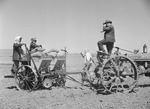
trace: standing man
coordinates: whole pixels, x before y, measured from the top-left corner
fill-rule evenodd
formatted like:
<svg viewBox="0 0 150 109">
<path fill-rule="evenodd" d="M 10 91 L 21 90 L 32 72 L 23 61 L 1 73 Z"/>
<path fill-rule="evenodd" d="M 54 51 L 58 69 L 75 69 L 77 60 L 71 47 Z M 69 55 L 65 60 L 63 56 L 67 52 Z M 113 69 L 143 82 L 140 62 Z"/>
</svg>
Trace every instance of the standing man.
<svg viewBox="0 0 150 109">
<path fill-rule="evenodd" d="M 13 45 L 13 56 L 12 54 L 13 65 L 11 71 L 13 74 L 16 72 L 19 66 L 19 62 L 21 61 L 21 55 L 25 54 L 24 53 L 22 47 L 22 45 L 25 45 L 25 43 L 21 43 L 22 39 L 22 37 L 21 36 L 17 36 L 16 38 L 15 36 L 15 41 Z"/>
<path fill-rule="evenodd" d="M 106 45 L 107 51 L 110 56 L 112 53 L 113 48 L 115 40 L 115 30 L 113 24 L 112 26 L 112 21 L 108 20 L 106 20 L 103 24 L 103 31 L 101 32 L 104 32 L 104 39 L 100 41 L 99 40 L 97 44 L 100 52 L 101 51 L 102 51 L 106 53 L 105 48 L 104 50 L 103 45 Z"/>
<path fill-rule="evenodd" d="M 92 64 L 92 59 L 93 61 L 92 56 L 88 49 L 85 49 L 84 52 L 85 53 L 81 55 L 84 57 L 84 68 L 82 69 L 86 70 L 89 70 L 91 68 Z"/>
</svg>

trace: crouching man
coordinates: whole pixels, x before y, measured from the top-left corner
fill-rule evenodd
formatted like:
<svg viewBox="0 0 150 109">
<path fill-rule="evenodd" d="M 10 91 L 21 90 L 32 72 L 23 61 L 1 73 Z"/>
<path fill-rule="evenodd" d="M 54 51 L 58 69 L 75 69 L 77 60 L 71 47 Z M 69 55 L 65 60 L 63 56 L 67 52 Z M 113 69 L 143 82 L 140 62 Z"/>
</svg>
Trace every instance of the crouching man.
<svg viewBox="0 0 150 109">
<path fill-rule="evenodd" d="M 88 81 L 88 82 L 92 83 L 93 79 L 92 80 L 92 75 L 94 75 L 94 72 L 92 72 L 92 68 L 93 58 L 91 54 L 88 49 L 85 49 L 83 54 L 82 52 L 81 54 L 84 59 L 84 66 L 82 70 L 83 70 L 82 74 L 81 75 L 82 79 L 81 80 L 82 83 L 84 83 L 84 81 Z"/>
<path fill-rule="evenodd" d="M 89 70 L 92 65 L 92 56 L 88 49 L 85 49 L 84 52 L 84 54 L 81 53 L 82 57 L 83 55 L 84 61 L 84 65 L 83 70 Z"/>
</svg>

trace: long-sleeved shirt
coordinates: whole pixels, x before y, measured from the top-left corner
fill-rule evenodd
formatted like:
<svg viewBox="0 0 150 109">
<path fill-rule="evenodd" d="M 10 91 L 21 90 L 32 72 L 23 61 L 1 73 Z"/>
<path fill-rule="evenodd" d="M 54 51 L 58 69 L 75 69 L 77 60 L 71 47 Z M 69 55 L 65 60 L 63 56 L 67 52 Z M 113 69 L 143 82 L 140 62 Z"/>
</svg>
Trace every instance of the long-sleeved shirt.
<svg viewBox="0 0 150 109">
<path fill-rule="evenodd" d="M 92 61 L 92 55 L 88 52 L 87 52 L 84 57 L 84 63 L 91 63 Z"/>
<path fill-rule="evenodd" d="M 14 43 L 13 46 L 13 54 L 12 59 L 13 61 L 16 60 L 20 61 L 21 59 L 21 54 L 23 54 L 23 49 L 20 47 L 24 44 L 21 43 L 17 44 L 19 43 Z"/>
<path fill-rule="evenodd" d="M 115 30 L 113 26 L 114 25 L 109 25 L 107 26 L 103 26 L 103 30 L 105 33 L 104 34 L 104 38 L 106 42 L 115 42 Z"/>
<path fill-rule="evenodd" d="M 36 48 L 36 47 L 40 47 L 40 45 L 38 45 L 35 43 L 31 42 L 30 45 L 30 51 Z"/>
</svg>

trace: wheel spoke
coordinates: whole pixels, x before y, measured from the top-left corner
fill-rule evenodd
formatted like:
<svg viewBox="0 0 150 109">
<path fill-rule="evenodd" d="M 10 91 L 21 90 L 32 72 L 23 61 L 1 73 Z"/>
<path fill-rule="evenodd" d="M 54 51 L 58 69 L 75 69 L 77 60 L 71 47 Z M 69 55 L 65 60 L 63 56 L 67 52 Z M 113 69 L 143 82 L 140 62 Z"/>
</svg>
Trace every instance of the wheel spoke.
<svg viewBox="0 0 150 109">
<path fill-rule="evenodd" d="M 122 87 L 122 91 L 125 91 L 125 89 L 122 83 L 119 85 Z"/>
<path fill-rule="evenodd" d="M 26 76 L 30 77 L 31 76 L 35 74 L 32 72 L 27 72 Z"/>
<path fill-rule="evenodd" d="M 33 82 L 37 80 L 33 79 L 29 79 L 26 81 L 30 81 Z"/>
<path fill-rule="evenodd" d="M 114 83 L 112 83 L 109 90 L 111 92 L 114 85 Z"/>
<path fill-rule="evenodd" d="M 25 81 L 26 85 L 26 90 L 31 90 L 30 86 L 28 82 L 29 81 Z"/>
<path fill-rule="evenodd" d="M 116 77 L 112 77 L 111 79 L 104 84 L 103 82 L 103 84 L 106 89 L 106 90 L 111 91 L 111 90 L 114 85 L 113 81 L 114 81 Z M 109 86 L 110 85 L 112 86 Z"/>
<path fill-rule="evenodd" d="M 128 84 L 126 80 L 123 80 L 125 79 L 121 77 L 120 78 L 122 81 L 123 88 L 125 84 L 127 87 L 126 89 L 130 89 L 130 87 L 129 82 Z M 124 89 L 125 89 L 125 88 L 124 87 Z"/>
<path fill-rule="evenodd" d="M 33 76 L 30 76 L 27 78 L 28 80 L 35 79 L 35 75 L 31 75 Z"/>
<path fill-rule="evenodd" d="M 24 79 L 24 76 L 20 75 L 19 74 L 17 78 L 20 79 Z"/>
<path fill-rule="evenodd" d="M 33 81 L 29 81 L 28 79 L 28 81 L 32 86 L 33 88 L 34 86 L 34 85 Z"/>
</svg>

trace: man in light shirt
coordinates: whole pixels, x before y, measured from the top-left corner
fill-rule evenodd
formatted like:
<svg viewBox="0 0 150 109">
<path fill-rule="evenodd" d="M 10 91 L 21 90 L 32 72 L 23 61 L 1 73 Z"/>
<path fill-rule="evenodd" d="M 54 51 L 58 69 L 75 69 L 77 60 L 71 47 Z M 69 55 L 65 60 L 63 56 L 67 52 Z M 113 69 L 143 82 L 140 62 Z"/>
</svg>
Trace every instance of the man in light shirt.
<svg viewBox="0 0 150 109">
<path fill-rule="evenodd" d="M 81 55 L 84 57 L 84 66 L 83 70 L 89 70 L 92 64 L 92 56 L 88 49 L 85 49 L 84 52 L 85 53 Z"/>
<path fill-rule="evenodd" d="M 87 48 L 86 50 L 85 48 L 83 55 L 81 52 L 81 54 L 84 59 L 84 63 L 83 72 L 81 74 L 81 78 L 82 76 L 81 81 L 83 85 L 84 81 L 85 81 L 89 82 L 93 84 L 94 81 L 96 77 L 95 71 L 94 73 L 95 66 L 92 65 L 95 64 L 96 66 L 96 64 L 93 59 L 93 57 Z"/>
</svg>

